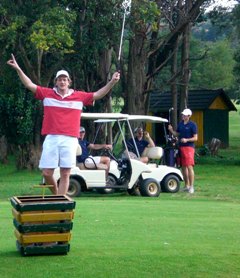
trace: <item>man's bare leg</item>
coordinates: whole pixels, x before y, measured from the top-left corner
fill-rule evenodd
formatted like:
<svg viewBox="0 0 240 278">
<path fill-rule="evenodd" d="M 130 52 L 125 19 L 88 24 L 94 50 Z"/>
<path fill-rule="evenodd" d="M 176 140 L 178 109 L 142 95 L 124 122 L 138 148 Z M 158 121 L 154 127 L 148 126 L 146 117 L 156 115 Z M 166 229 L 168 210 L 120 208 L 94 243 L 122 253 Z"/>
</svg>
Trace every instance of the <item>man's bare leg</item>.
<svg viewBox="0 0 240 278">
<path fill-rule="evenodd" d="M 188 173 L 190 187 L 191 186 L 195 185 L 194 184 L 194 171 L 193 166 L 188 166 Z"/>
<path fill-rule="evenodd" d="M 140 161 L 146 164 L 147 164 L 149 160 L 148 157 L 144 156 L 140 158 Z"/>
<path fill-rule="evenodd" d="M 50 187 L 50 191 L 51 190 L 53 194 L 57 195 L 58 193 L 57 183 L 53 177 L 54 169 L 43 169 L 42 172 L 43 176 L 45 180 L 46 185 L 53 185 L 53 187 Z"/>
<path fill-rule="evenodd" d="M 105 156 L 102 156 L 100 159 L 100 163 L 101 163 L 107 166 L 106 175 L 107 176 L 109 172 L 110 166 L 110 158 Z"/>
<path fill-rule="evenodd" d="M 189 175 L 187 166 L 182 166 L 182 172 L 185 184 L 185 187 L 189 188 L 190 185 L 189 180 Z"/>
<path fill-rule="evenodd" d="M 58 195 L 63 195 L 67 194 L 69 186 L 69 181 L 71 168 L 60 168 L 60 179 L 58 191 Z"/>
</svg>

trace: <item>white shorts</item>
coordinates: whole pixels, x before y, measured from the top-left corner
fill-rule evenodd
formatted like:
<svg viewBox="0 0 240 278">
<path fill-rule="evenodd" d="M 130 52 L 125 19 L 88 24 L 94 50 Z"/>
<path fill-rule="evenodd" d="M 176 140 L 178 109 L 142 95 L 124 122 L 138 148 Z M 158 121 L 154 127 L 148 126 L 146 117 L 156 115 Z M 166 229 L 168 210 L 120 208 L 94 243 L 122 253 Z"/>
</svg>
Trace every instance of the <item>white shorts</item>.
<svg viewBox="0 0 240 278">
<path fill-rule="evenodd" d="M 39 168 L 42 169 L 54 169 L 58 167 L 65 168 L 71 168 L 75 166 L 76 164 L 76 153 L 78 142 L 77 138 L 75 137 L 68 136 L 62 135 L 47 135 L 45 139 L 43 144 L 43 148 L 41 158 L 39 164 Z"/>
<path fill-rule="evenodd" d="M 95 167 L 95 165 L 96 164 L 99 164 L 101 159 L 101 158 L 100 156 L 96 156 L 92 157 L 94 156 L 89 156 L 89 158 L 85 159 L 84 164 L 85 165 L 90 167 L 88 168 Z M 93 163 L 95 162 L 95 164 Z"/>
</svg>

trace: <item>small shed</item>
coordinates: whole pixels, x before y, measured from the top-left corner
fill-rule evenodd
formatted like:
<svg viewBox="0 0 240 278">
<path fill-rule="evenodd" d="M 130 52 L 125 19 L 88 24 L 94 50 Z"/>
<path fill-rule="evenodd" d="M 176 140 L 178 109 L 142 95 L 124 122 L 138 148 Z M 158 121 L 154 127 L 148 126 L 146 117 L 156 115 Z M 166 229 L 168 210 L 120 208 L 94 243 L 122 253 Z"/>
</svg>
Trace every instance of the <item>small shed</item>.
<svg viewBox="0 0 240 278">
<path fill-rule="evenodd" d="M 210 142 L 212 138 L 216 138 L 220 139 L 222 143 L 222 147 L 229 147 L 229 111 L 238 111 L 234 105 L 231 100 L 228 96 L 223 89 L 217 89 L 215 90 L 190 90 L 188 96 L 188 107 L 192 110 L 193 114 L 191 120 L 197 124 L 198 128 L 198 142 L 196 142 L 196 146 L 201 146 Z M 154 115 L 169 118 L 169 110 L 172 106 L 172 97 L 170 92 L 152 92 L 150 95 L 149 108 L 149 112 Z M 178 103 L 180 103 L 179 98 L 180 98 L 178 94 Z"/>
</svg>

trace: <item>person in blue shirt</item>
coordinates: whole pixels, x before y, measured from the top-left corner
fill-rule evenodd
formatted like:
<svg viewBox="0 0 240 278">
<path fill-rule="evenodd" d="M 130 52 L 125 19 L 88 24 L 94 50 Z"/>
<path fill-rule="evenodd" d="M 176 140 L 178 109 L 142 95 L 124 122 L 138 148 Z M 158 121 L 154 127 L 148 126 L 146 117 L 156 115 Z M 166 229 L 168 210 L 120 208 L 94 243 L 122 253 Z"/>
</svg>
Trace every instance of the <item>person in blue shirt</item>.
<svg viewBox="0 0 240 278">
<path fill-rule="evenodd" d="M 170 124 L 168 127 L 169 131 L 175 136 L 178 137 L 179 146 L 180 154 L 180 161 L 185 184 L 185 188 L 183 190 L 190 193 L 194 193 L 194 170 L 195 160 L 194 162 L 195 147 L 194 142 L 198 140 L 197 125 L 193 122 L 189 120 L 192 115 L 192 111 L 187 108 L 182 111 L 182 121 L 178 125 L 175 132 Z"/>
<path fill-rule="evenodd" d="M 130 138 L 127 142 L 127 146 L 130 147 L 131 152 L 133 152 L 135 156 L 131 158 L 138 158 L 138 155 L 137 151 L 138 149 L 139 154 L 140 156 L 140 161 L 147 163 L 149 159 L 145 156 L 142 156 L 145 149 L 145 148 L 150 147 L 155 147 L 155 143 L 154 142 L 147 131 L 143 131 L 143 128 L 141 127 L 137 127 L 134 131 L 135 139 L 134 137 L 136 144 L 137 148 L 137 150 L 136 149 L 132 138 Z"/>
<path fill-rule="evenodd" d="M 77 155 L 76 160 L 77 158 L 77 163 L 84 163 L 85 167 L 90 169 L 94 169 L 97 165 L 102 164 L 106 165 L 106 174 L 108 174 L 110 166 L 110 158 L 106 156 L 92 156 L 89 154 L 89 150 L 111 149 L 112 149 L 112 145 L 108 144 L 95 144 L 91 143 L 84 139 L 86 133 L 84 127 L 80 127 L 80 133 L 78 141 L 80 146 L 82 150 L 82 154 L 81 155 Z"/>
</svg>

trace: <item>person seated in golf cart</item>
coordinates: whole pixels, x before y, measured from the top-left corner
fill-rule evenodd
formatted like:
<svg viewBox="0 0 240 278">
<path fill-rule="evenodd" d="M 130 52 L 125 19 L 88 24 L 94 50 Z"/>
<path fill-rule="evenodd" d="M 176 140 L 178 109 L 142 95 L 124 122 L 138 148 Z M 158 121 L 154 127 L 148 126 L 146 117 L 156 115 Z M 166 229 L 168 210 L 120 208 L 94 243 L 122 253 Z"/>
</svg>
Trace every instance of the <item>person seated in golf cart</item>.
<svg viewBox="0 0 240 278">
<path fill-rule="evenodd" d="M 134 131 L 134 140 L 135 138 L 136 147 L 134 143 L 133 138 L 131 138 L 126 142 L 128 147 L 130 151 L 130 158 L 134 158 L 138 159 L 138 155 L 139 152 L 140 157 L 139 159 L 144 163 L 148 163 L 150 157 L 146 156 L 146 148 L 155 147 L 155 143 L 154 142 L 147 131 L 143 131 L 143 128 L 141 127 L 137 127 Z M 138 154 L 137 151 L 138 150 Z"/>
<path fill-rule="evenodd" d="M 91 143 L 84 139 L 86 133 L 84 127 L 80 127 L 80 133 L 78 141 L 82 151 L 81 155 L 77 155 L 76 157 L 77 161 L 77 164 L 80 169 L 102 169 L 106 170 L 106 175 L 107 177 L 109 171 L 110 165 L 110 158 L 106 156 L 93 156 L 89 155 L 89 149 L 92 150 L 108 149 L 112 149 L 112 145 L 108 144 L 95 144 Z"/>
</svg>

